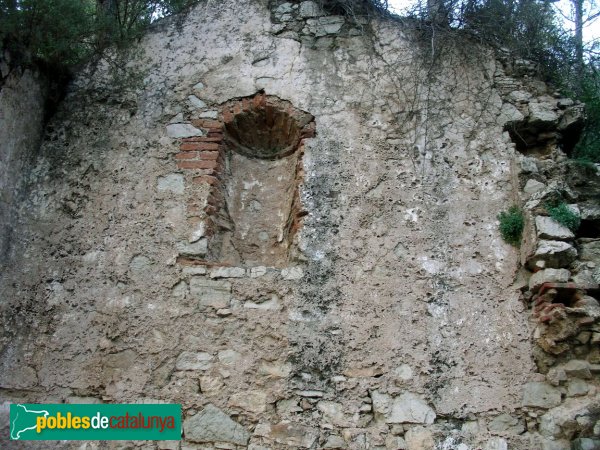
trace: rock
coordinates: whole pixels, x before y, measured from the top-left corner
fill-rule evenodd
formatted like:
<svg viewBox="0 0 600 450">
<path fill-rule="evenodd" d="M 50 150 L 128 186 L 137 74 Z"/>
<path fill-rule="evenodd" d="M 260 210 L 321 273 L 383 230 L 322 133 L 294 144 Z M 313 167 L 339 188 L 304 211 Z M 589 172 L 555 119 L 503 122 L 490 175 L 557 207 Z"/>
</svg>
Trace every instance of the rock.
<svg viewBox="0 0 600 450">
<path fill-rule="evenodd" d="M 183 351 L 178 357 L 175 366 L 176 370 L 202 370 L 202 371 L 210 369 L 212 365 L 213 356 L 208 353 L 204 352 L 197 352 Z"/>
<path fill-rule="evenodd" d="M 212 396 L 221 394 L 223 389 L 225 385 L 222 379 L 218 377 L 208 375 L 204 375 L 200 377 L 200 388 L 203 395 L 207 395 Z"/>
<path fill-rule="evenodd" d="M 248 301 L 244 303 L 243 307 L 245 308 L 263 310 L 272 310 L 277 311 L 282 308 L 279 298 L 276 294 L 272 294 L 270 298 L 266 299 L 261 299 L 264 301 L 258 302 Z"/>
<path fill-rule="evenodd" d="M 281 275 L 284 280 L 296 280 L 301 279 L 304 275 L 304 273 L 302 267 L 296 266 L 293 267 L 285 268 L 281 270 Z"/>
<path fill-rule="evenodd" d="M 560 224 L 550 217 L 542 216 L 536 216 L 535 220 L 538 239 L 559 240 L 572 240 L 576 236 L 568 228 Z"/>
<path fill-rule="evenodd" d="M 177 114 L 169 120 L 169 124 L 171 124 L 180 123 L 184 121 L 183 114 L 181 112 Z"/>
<path fill-rule="evenodd" d="M 600 239 L 579 239 L 578 244 L 580 251 L 580 255 L 579 259 L 583 261 L 591 261 L 600 264 Z"/>
<path fill-rule="evenodd" d="M 276 8 L 274 12 L 275 20 L 279 22 L 285 22 L 293 19 L 294 4 L 287 2 L 283 3 Z"/>
<path fill-rule="evenodd" d="M 322 448 L 325 449 L 346 449 L 347 445 L 345 441 L 341 436 L 335 435 L 330 435 L 325 443 Z"/>
<path fill-rule="evenodd" d="M 323 11 L 317 3 L 313 1 L 304 1 L 300 3 L 299 14 L 301 18 L 309 18 L 316 17 L 324 15 Z"/>
<path fill-rule="evenodd" d="M 308 34 L 313 34 L 317 37 L 325 36 L 332 34 L 337 34 L 341 29 L 345 22 L 344 16 L 326 16 L 313 19 L 308 19 L 306 22 L 305 32 Z"/>
<path fill-rule="evenodd" d="M 277 412 L 280 416 L 284 416 L 292 414 L 298 412 L 302 412 L 303 410 L 298 404 L 298 399 L 285 399 L 277 402 L 276 408 Z"/>
<path fill-rule="evenodd" d="M 395 378 L 395 383 L 402 383 L 411 380 L 413 376 L 413 372 L 411 367 L 407 364 L 403 364 L 393 369 L 392 373 Z"/>
<path fill-rule="evenodd" d="M 385 443 L 386 447 L 386 449 L 391 450 L 404 450 L 408 448 L 406 441 L 402 437 L 389 434 L 386 439 Z"/>
<path fill-rule="evenodd" d="M 559 386 L 561 382 L 567 381 L 567 376 L 564 370 L 560 367 L 552 367 L 545 376 L 548 382 L 555 386 Z"/>
<path fill-rule="evenodd" d="M 201 136 L 204 134 L 203 131 L 197 128 L 190 124 L 177 123 L 167 125 L 167 133 L 169 137 L 176 138 L 184 138 L 188 137 Z"/>
<path fill-rule="evenodd" d="M 210 272 L 210 278 L 240 278 L 246 276 L 246 269 L 239 267 L 214 267 Z"/>
<path fill-rule="evenodd" d="M 228 405 L 232 407 L 236 407 L 251 413 L 257 414 L 266 411 L 267 396 L 266 392 L 258 390 L 251 390 L 235 394 L 230 397 Z"/>
<path fill-rule="evenodd" d="M 345 416 L 344 412 L 344 408 L 342 404 L 330 401 L 320 401 L 317 405 L 317 409 L 323 413 L 323 420 L 329 422 L 335 426 L 342 427 L 348 427 L 349 425 L 348 421 Z"/>
<path fill-rule="evenodd" d="M 254 433 L 257 436 L 264 437 L 273 440 L 278 443 L 293 447 L 312 448 L 319 435 L 318 429 L 305 426 L 287 421 L 283 421 L 278 424 L 274 425 L 263 423 L 259 423 L 256 427 Z"/>
<path fill-rule="evenodd" d="M 188 100 L 193 108 L 199 109 L 207 107 L 206 103 L 194 95 L 190 95 L 189 97 L 188 95 Z"/>
<path fill-rule="evenodd" d="M 579 378 L 584 379 L 592 379 L 592 374 L 590 368 L 590 362 L 583 360 L 570 360 L 565 364 L 561 366 L 565 372 L 567 376 Z"/>
<path fill-rule="evenodd" d="M 179 174 L 170 174 L 158 177 L 157 182 L 157 190 L 160 192 L 169 192 L 177 194 L 182 194 L 184 191 L 184 179 L 183 175 Z"/>
<path fill-rule="evenodd" d="M 229 306 L 231 298 L 231 285 L 228 281 L 216 280 L 207 280 L 201 277 L 192 277 L 190 281 L 190 293 L 199 303 L 200 307 L 211 307 L 215 309 L 224 309 Z"/>
<path fill-rule="evenodd" d="M 227 442 L 242 446 L 246 446 L 250 438 L 250 433 L 241 425 L 234 421 L 227 415 L 213 405 L 209 404 L 199 413 L 186 419 L 183 424 L 185 439 L 194 442 Z"/>
<path fill-rule="evenodd" d="M 205 111 L 198 114 L 199 119 L 200 118 L 213 119 L 217 119 L 218 117 L 218 111 L 214 110 L 209 110 L 211 111 Z"/>
<path fill-rule="evenodd" d="M 499 125 L 503 126 L 510 123 L 519 122 L 525 119 L 523 115 L 520 110 L 510 103 L 504 103 L 501 108 L 500 113 L 497 120 Z"/>
<path fill-rule="evenodd" d="M 506 440 L 498 437 L 494 438 L 493 438 L 488 441 L 483 449 L 486 450 L 508 450 L 508 444 Z"/>
<path fill-rule="evenodd" d="M 200 221 L 196 226 L 196 228 L 192 233 L 189 239 L 189 242 L 192 243 L 196 242 L 200 239 L 206 236 L 206 222 L 202 221 Z"/>
<path fill-rule="evenodd" d="M 219 351 L 217 357 L 220 363 L 230 366 L 235 365 L 239 362 L 241 358 L 241 354 L 231 349 L 226 349 L 228 350 Z"/>
<path fill-rule="evenodd" d="M 573 105 L 574 103 L 575 102 L 571 99 L 569 98 L 562 98 L 558 100 L 557 104 L 559 108 L 565 108 Z"/>
<path fill-rule="evenodd" d="M 433 409 L 428 406 L 419 396 L 411 393 L 406 393 L 394 398 L 386 394 L 381 394 L 374 390 L 371 395 L 372 399 L 374 412 L 378 413 L 383 415 L 386 423 L 414 423 L 431 424 L 434 422 L 436 415 Z"/>
<path fill-rule="evenodd" d="M 324 394 L 323 391 L 315 390 L 297 390 L 296 389 L 295 394 L 301 396 L 301 397 L 316 398 L 322 398 Z"/>
<path fill-rule="evenodd" d="M 132 259 L 129 265 L 131 271 L 136 274 L 142 274 L 148 272 L 151 268 L 153 263 L 149 258 L 143 255 L 135 255 Z"/>
<path fill-rule="evenodd" d="M 523 189 L 523 191 L 527 194 L 532 194 L 539 191 L 543 190 L 546 186 L 545 184 L 537 181 L 533 179 L 529 179 L 526 183 Z"/>
<path fill-rule="evenodd" d="M 264 266 L 258 266 L 256 267 L 252 267 L 250 270 L 250 277 L 253 278 L 261 277 L 267 273 L 267 268 Z"/>
<path fill-rule="evenodd" d="M 569 270 L 565 269 L 545 269 L 539 271 L 532 275 L 529 281 L 529 289 L 533 292 L 537 292 L 541 286 L 545 283 L 549 282 L 566 283 L 569 279 L 571 274 Z"/>
<path fill-rule="evenodd" d="M 527 157 L 523 156 L 520 161 L 520 165 L 522 173 L 538 173 L 538 168 L 536 159 L 531 157 Z"/>
<path fill-rule="evenodd" d="M 528 102 L 531 98 L 532 97 L 531 93 L 530 93 L 526 91 L 517 90 L 511 92 L 507 95 L 508 99 L 514 102 L 519 103 L 524 103 Z"/>
<path fill-rule="evenodd" d="M 187 285 L 185 281 L 181 280 L 173 286 L 171 290 L 171 295 L 176 298 L 184 298 L 187 292 Z"/>
<path fill-rule="evenodd" d="M 418 426 L 410 428 L 406 433 L 404 437 L 406 444 L 406 448 L 409 450 L 432 450 L 435 448 L 435 444 L 432 432 L 423 427 Z"/>
<path fill-rule="evenodd" d="M 563 113 L 558 124 L 557 129 L 560 131 L 571 129 L 577 129 L 583 125 L 584 117 L 584 105 L 580 104 L 581 105 L 574 105 L 566 109 Z"/>
<path fill-rule="evenodd" d="M 586 438 L 579 438 L 572 441 L 571 446 L 571 450 L 596 450 L 600 449 L 600 440 L 596 439 Z"/>
<path fill-rule="evenodd" d="M 566 242 L 549 240 L 540 240 L 534 254 L 528 259 L 527 264 L 530 268 L 535 268 L 537 263 L 543 263 L 545 268 L 559 268 L 568 266 L 571 263 L 577 258 L 577 251 L 573 246 Z"/>
<path fill-rule="evenodd" d="M 520 434 L 525 431 L 525 425 L 523 421 L 511 416 L 508 414 L 501 414 L 493 419 L 488 425 L 488 429 L 493 432 L 498 432 L 502 433 L 504 432 L 512 434 Z"/>
<path fill-rule="evenodd" d="M 290 375 L 292 368 L 291 364 L 287 363 L 268 362 L 264 361 L 259 367 L 259 374 L 274 378 L 286 378 Z"/>
<path fill-rule="evenodd" d="M 184 267 L 181 272 L 185 275 L 203 275 L 207 273 L 207 270 L 205 266 L 192 266 L 188 267 Z"/>
<path fill-rule="evenodd" d="M 580 379 L 573 379 L 568 382 L 567 387 L 567 396 L 572 397 L 586 395 L 589 391 L 589 385 L 584 381 Z"/>
<path fill-rule="evenodd" d="M 533 102 L 529 104 L 529 109 L 530 113 L 529 117 L 529 121 L 533 123 L 542 123 L 550 125 L 556 123 L 558 120 L 558 116 L 552 108 L 552 104 L 544 103 Z"/>
<path fill-rule="evenodd" d="M 561 401 L 561 394 L 558 389 L 545 382 L 530 382 L 524 386 L 522 406 L 545 408 L 551 408 L 560 405 Z"/>
<path fill-rule="evenodd" d="M 193 243 L 184 242 L 180 242 L 176 244 L 179 254 L 183 256 L 195 257 L 202 256 L 206 255 L 208 251 L 208 242 L 206 238 L 203 238 Z"/>
<path fill-rule="evenodd" d="M 581 285 L 592 285 L 598 283 L 596 279 L 595 275 L 593 271 L 583 269 L 585 270 L 580 270 L 577 274 L 572 277 L 574 283 Z"/>
<path fill-rule="evenodd" d="M 582 220 L 591 220 L 595 221 L 600 220 L 600 206 L 595 202 L 586 202 L 582 203 L 578 203 L 580 210 L 580 216 Z"/>
</svg>

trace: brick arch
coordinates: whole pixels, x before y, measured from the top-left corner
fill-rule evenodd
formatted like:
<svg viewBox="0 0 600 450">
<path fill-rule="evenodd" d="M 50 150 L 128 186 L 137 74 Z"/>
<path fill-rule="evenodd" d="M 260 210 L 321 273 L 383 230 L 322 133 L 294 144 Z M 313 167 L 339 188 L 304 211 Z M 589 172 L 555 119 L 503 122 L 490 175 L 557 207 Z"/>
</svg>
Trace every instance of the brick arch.
<svg viewBox="0 0 600 450">
<path fill-rule="evenodd" d="M 217 119 L 192 121 L 193 125 L 206 131 L 206 136 L 188 138 L 181 140 L 178 167 L 187 171 L 197 171 L 192 181 L 196 186 L 208 188 L 208 198 L 201 214 L 208 238 L 207 249 L 204 259 L 206 263 L 252 267 L 261 265 L 284 268 L 293 256 L 296 233 L 300 227 L 303 214 L 298 190 L 303 176 L 302 162 L 304 139 L 315 136 L 314 116 L 295 108 L 288 102 L 261 92 L 253 96 L 231 100 L 219 106 Z M 191 204 L 188 209 L 198 206 Z"/>
</svg>

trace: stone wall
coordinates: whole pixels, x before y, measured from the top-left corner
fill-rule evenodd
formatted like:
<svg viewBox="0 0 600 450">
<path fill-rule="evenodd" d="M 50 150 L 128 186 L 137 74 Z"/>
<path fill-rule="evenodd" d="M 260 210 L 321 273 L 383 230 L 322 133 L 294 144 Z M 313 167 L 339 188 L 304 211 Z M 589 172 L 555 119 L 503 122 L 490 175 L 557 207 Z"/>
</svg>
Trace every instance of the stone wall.
<svg viewBox="0 0 600 450">
<path fill-rule="evenodd" d="M 73 448 L 121 448 L 125 445 L 167 449 L 301 448 L 400 449 L 569 449 L 568 440 L 593 437 L 594 427 L 579 427 L 575 433 L 544 433 L 541 417 L 549 407 L 570 409 L 567 390 L 547 387 L 535 361 L 536 347 L 523 285 L 519 251 L 501 241 L 496 215 L 519 199 L 527 162 L 519 152 L 531 145 L 515 144 L 515 130 L 532 130 L 552 112 L 553 130 L 568 111 L 545 85 L 530 78 L 514 78 L 512 61 L 498 61 L 489 50 L 459 39 L 441 41 L 432 49 L 411 26 L 381 19 L 369 21 L 329 15 L 310 2 L 229 1 L 200 3 L 188 16 L 163 21 L 133 49 L 84 70 L 47 130 L 36 168 L 30 176 L 31 195 L 22 203 L 19 253 L 2 280 L 3 320 L 0 391 L 5 402 L 177 402 L 184 406 L 183 442 L 110 444 L 76 443 Z M 557 129 L 554 136 L 539 137 L 536 154 L 553 163 L 565 157 L 557 148 L 562 132 Z M 588 377 L 587 399 L 595 396 L 597 379 Z"/>
<path fill-rule="evenodd" d="M 21 67 L 11 56 L 9 52 L 0 50 L 0 134 L 1 138 L 0 145 L 0 272 L 10 262 L 13 244 L 20 239 L 15 212 L 23 198 L 21 182 L 22 176 L 30 169 L 30 164 L 38 150 L 41 141 L 44 116 L 45 100 L 47 93 L 47 82 L 37 71 Z"/>
</svg>

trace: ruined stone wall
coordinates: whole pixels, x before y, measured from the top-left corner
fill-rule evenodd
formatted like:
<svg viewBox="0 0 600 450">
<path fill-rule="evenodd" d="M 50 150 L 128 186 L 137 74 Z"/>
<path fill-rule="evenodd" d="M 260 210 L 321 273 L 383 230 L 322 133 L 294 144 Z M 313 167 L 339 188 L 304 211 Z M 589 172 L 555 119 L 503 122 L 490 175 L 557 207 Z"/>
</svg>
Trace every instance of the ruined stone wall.
<svg viewBox="0 0 600 450">
<path fill-rule="evenodd" d="M 381 19 L 369 21 L 329 15 L 312 2 L 227 1 L 202 3 L 187 16 L 164 21 L 127 54 L 115 55 L 82 73 L 48 129 L 37 165 L 29 175 L 31 194 L 21 207 L 20 252 L 0 284 L 4 329 L 0 367 L 0 392 L 5 402 L 181 402 L 184 413 L 184 441 L 127 444 L 159 449 L 268 448 L 506 449 L 567 448 L 565 441 L 593 431 L 581 427 L 567 438 L 563 431 L 540 434 L 540 418 L 546 408 L 559 407 L 567 391 L 550 391 L 536 365 L 529 305 L 523 298 L 519 251 L 503 242 L 497 230 L 497 214 L 519 200 L 525 167 L 510 130 L 532 130 L 540 112 L 551 112 L 554 129 L 566 110 L 541 82 L 513 78 L 491 52 L 467 41 L 432 45 L 407 26 Z M 78 443 L 72 448 L 123 448 L 121 443 Z M 539 154 L 555 161 L 557 140 L 543 139 L 555 150 Z M 594 398 L 596 381 L 592 378 L 586 399 Z"/>
<path fill-rule="evenodd" d="M 41 141 L 47 88 L 47 82 L 39 72 L 21 67 L 11 56 L 9 52 L 0 49 L 0 134 L 1 138 L 0 145 L 0 272 L 10 261 L 13 244 L 19 237 L 17 219 L 14 212 L 22 198 L 21 180 L 23 175 L 28 172 L 30 163 L 37 152 Z"/>
</svg>

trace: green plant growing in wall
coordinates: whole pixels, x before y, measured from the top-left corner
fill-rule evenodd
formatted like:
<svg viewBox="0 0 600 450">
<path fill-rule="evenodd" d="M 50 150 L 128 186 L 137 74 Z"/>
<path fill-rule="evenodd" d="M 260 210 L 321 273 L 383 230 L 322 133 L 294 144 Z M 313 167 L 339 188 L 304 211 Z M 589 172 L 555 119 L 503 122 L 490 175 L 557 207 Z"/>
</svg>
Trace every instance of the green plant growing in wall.
<svg viewBox="0 0 600 450">
<path fill-rule="evenodd" d="M 552 219 L 568 228 L 573 232 L 576 232 L 580 225 L 581 221 L 580 217 L 563 202 L 560 202 L 553 205 L 547 205 L 546 209 L 549 215 Z"/>
<path fill-rule="evenodd" d="M 523 228 L 524 228 L 524 216 L 522 211 L 517 205 L 513 205 L 506 211 L 501 212 L 498 216 L 500 233 L 504 241 L 514 246 L 519 246 L 521 241 Z"/>
</svg>

